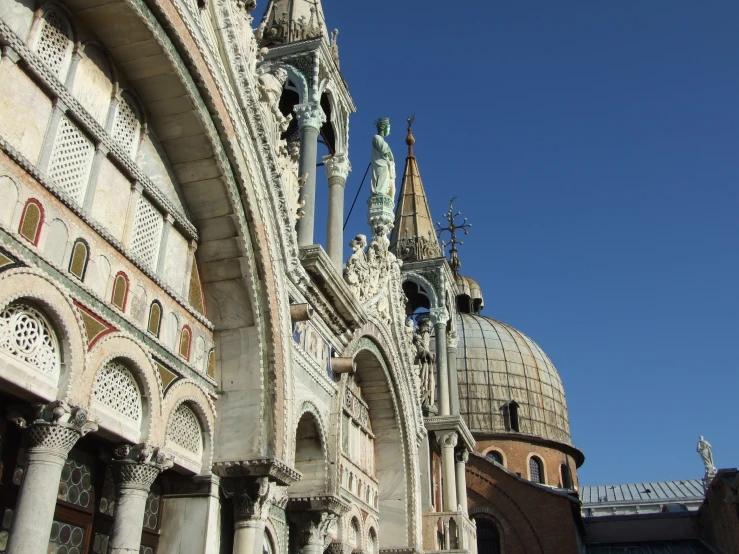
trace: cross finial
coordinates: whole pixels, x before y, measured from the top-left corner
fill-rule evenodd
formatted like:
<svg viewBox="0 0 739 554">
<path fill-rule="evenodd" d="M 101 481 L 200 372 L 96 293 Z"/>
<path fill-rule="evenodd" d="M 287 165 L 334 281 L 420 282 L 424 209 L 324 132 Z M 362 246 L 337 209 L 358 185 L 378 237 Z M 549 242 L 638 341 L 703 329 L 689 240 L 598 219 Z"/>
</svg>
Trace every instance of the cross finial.
<svg viewBox="0 0 739 554">
<path fill-rule="evenodd" d="M 442 233 L 448 232 L 450 236 L 448 243 L 442 240 L 442 247 L 451 246 L 449 253 L 449 263 L 455 275 L 459 275 L 459 269 L 462 264 L 458 257 L 457 245 L 463 245 L 463 241 L 457 240 L 456 231 L 463 231 L 466 236 L 472 223 L 467 223 L 467 218 L 463 218 L 462 223 L 457 223 L 457 218 L 462 216 L 460 211 L 454 212 L 453 202 L 458 198 L 454 196 L 450 198 L 448 212 L 443 216 L 447 223 L 447 227 L 442 227 L 440 223 L 436 222 L 437 228 L 437 237 L 441 238 Z"/>
</svg>

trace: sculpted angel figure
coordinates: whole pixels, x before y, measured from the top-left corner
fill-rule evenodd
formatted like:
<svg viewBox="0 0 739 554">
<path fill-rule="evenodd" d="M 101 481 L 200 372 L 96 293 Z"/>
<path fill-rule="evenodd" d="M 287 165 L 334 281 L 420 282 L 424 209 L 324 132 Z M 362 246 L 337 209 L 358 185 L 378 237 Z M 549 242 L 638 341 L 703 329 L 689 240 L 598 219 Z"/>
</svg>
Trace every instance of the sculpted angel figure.
<svg viewBox="0 0 739 554">
<path fill-rule="evenodd" d="M 388 117 L 379 119 L 375 122 L 378 134 L 374 136 L 372 143 L 372 160 L 371 189 L 373 195 L 384 195 L 389 196 L 394 199 L 395 195 L 396 168 L 393 154 L 385 139 L 390 133 L 390 121 Z"/>
<path fill-rule="evenodd" d="M 288 74 L 286 70 L 282 68 L 278 68 L 273 71 L 263 70 L 259 68 L 258 87 L 261 100 L 267 104 L 278 128 L 280 132 L 284 132 L 287 128 L 292 119 L 292 113 L 285 117 L 279 109 L 279 103 Z"/>
<path fill-rule="evenodd" d="M 344 271 L 344 278 L 352 291 L 357 296 L 359 296 L 359 291 L 363 284 L 363 278 L 367 273 L 368 265 L 364 250 L 365 250 L 367 243 L 366 235 L 358 234 L 350 243 L 353 252 L 347 261 Z"/>
<path fill-rule="evenodd" d="M 435 353 L 431 352 L 430 348 L 431 330 L 431 321 L 426 318 L 419 322 L 413 337 L 413 345 L 416 350 L 416 354 L 414 364 L 419 366 L 419 374 L 421 389 L 421 402 L 425 413 L 435 413 Z"/>
</svg>

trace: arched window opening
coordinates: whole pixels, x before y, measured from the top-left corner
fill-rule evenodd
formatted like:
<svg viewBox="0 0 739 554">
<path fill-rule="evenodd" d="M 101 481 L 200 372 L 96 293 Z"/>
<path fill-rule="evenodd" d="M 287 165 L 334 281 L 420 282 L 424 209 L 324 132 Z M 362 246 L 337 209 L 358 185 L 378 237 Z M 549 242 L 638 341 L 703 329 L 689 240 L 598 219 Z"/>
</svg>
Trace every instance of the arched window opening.
<svg viewBox="0 0 739 554">
<path fill-rule="evenodd" d="M 476 518 L 475 520 L 477 527 L 477 554 L 501 554 L 500 537 L 497 529 L 493 523 L 482 518 Z"/>
<path fill-rule="evenodd" d="M 356 518 L 352 518 L 349 530 L 349 545 L 352 552 L 361 550 L 361 531 L 359 523 Z"/>
<path fill-rule="evenodd" d="M 295 457 L 295 469 L 303 473 L 303 479 L 291 485 L 291 491 L 304 494 L 322 494 L 326 492 L 327 485 L 326 480 L 326 460 L 318 424 L 315 416 L 311 412 L 306 412 L 301 416 L 296 430 Z"/>
<path fill-rule="evenodd" d="M 191 456 L 196 457 L 201 457 L 203 450 L 203 442 L 202 429 L 198 419 L 193 410 L 183 403 L 176 408 L 171 417 L 166 432 L 166 440 L 171 443 L 182 449 Z"/>
<path fill-rule="evenodd" d="M 507 431 L 519 432 L 521 431 L 519 414 L 519 405 L 515 400 L 511 400 L 502 407 L 505 425 Z"/>
<path fill-rule="evenodd" d="M 537 483 L 544 484 L 545 482 L 544 477 L 543 464 L 541 460 L 536 456 L 532 456 L 529 460 L 529 467 L 530 481 Z"/>
<path fill-rule="evenodd" d="M 189 361 L 190 355 L 190 351 L 192 334 L 191 329 L 186 324 L 182 329 L 180 337 L 179 346 L 179 355 L 184 359 Z"/>
<path fill-rule="evenodd" d="M 56 380 L 60 374 L 61 362 L 60 347 L 55 333 L 49 321 L 41 311 L 26 303 L 14 303 L 4 308 L 0 313 L 0 350 L 48 377 Z"/>
<path fill-rule="evenodd" d="M 562 488 L 567 489 L 573 489 L 573 481 L 571 471 L 568 465 L 562 464 L 560 468 L 561 472 Z"/>
<path fill-rule="evenodd" d="M 111 299 L 112 303 L 122 311 L 125 311 L 128 293 L 129 283 L 128 278 L 123 272 L 119 272 L 114 279 L 114 283 L 112 297 Z"/>
<path fill-rule="evenodd" d="M 41 228 L 44 221 L 44 211 L 43 207 L 39 201 L 35 199 L 29 199 L 24 208 L 19 227 L 19 234 L 35 246 L 38 244 Z"/>
<path fill-rule="evenodd" d="M 55 9 L 47 8 L 41 19 L 39 32 L 35 47 L 36 53 L 44 64 L 63 82 L 68 68 L 73 46 L 71 27 L 67 17 Z"/>
<path fill-rule="evenodd" d="M 69 272 L 82 281 L 84 281 L 86 271 L 89 258 L 89 247 L 85 240 L 80 238 L 76 240 L 73 247 L 69 265 Z"/>
<path fill-rule="evenodd" d="M 123 362 L 113 360 L 106 363 L 98 372 L 95 378 L 92 396 L 94 400 L 135 423 L 140 423 L 143 416 L 143 405 L 139 387 L 132 373 Z"/>
<path fill-rule="evenodd" d="M 139 110 L 134 101 L 129 95 L 124 94 L 119 102 L 112 133 L 114 138 L 128 155 L 134 160 L 139 145 L 141 128 Z"/>
<path fill-rule="evenodd" d="M 486 454 L 487 458 L 498 464 L 502 466 L 504 465 L 504 462 L 503 457 L 501 453 L 495 450 L 491 450 Z"/>
<path fill-rule="evenodd" d="M 150 310 L 148 322 L 148 332 L 155 336 L 159 337 L 161 325 L 162 315 L 162 307 L 158 300 L 154 300 L 150 306 Z"/>
<path fill-rule="evenodd" d="M 367 548 L 367 554 L 378 554 L 377 541 L 377 537 L 376 532 L 374 528 L 370 528 L 368 535 Z"/>
</svg>

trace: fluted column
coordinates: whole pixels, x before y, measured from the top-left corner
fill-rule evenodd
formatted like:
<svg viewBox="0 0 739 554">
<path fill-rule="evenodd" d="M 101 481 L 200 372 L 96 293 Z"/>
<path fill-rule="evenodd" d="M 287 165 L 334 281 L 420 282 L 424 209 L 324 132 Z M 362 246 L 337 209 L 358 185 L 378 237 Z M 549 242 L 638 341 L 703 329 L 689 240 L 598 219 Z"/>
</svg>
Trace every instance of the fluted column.
<svg viewBox="0 0 739 554">
<path fill-rule="evenodd" d="M 457 416 L 460 412 L 457 366 L 456 360 L 457 354 L 458 335 L 455 331 L 450 331 L 447 336 L 447 360 L 449 381 L 450 401 L 450 413 Z"/>
<path fill-rule="evenodd" d="M 449 386 L 449 381 L 447 361 L 446 326 L 448 315 L 445 308 L 432 308 L 430 311 L 435 330 L 435 336 L 437 371 L 437 380 L 439 392 L 438 396 L 439 412 L 440 416 L 450 416 Z"/>
<path fill-rule="evenodd" d="M 328 214 L 327 237 L 327 253 L 337 269 L 341 270 L 343 262 L 343 243 L 344 196 L 346 180 L 351 169 L 351 165 L 346 154 L 341 153 L 331 156 L 327 156 L 323 158 L 325 164 L 329 189 Z"/>
<path fill-rule="evenodd" d="M 247 477 L 229 478 L 225 488 L 226 492 L 232 499 L 234 511 L 234 531 L 233 554 L 263 554 L 263 540 L 266 521 L 269 511 L 269 504 L 274 493 L 275 485 L 270 483 L 267 477 L 251 478 Z"/>
<path fill-rule="evenodd" d="M 456 483 L 458 504 L 461 508 L 463 513 L 467 516 L 468 510 L 467 500 L 466 481 L 465 473 L 466 471 L 466 464 L 469 458 L 469 454 L 468 449 L 464 448 L 456 452 Z"/>
<path fill-rule="evenodd" d="M 296 114 L 299 128 L 300 142 L 299 177 L 308 176 L 301 190 L 300 200 L 305 202 L 304 208 L 305 214 L 297 223 L 298 246 L 305 246 L 313 244 L 314 240 L 315 206 L 317 154 L 317 144 L 320 128 L 327 119 L 318 102 L 308 102 L 294 106 L 294 110 Z"/>
<path fill-rule="evenodd" d="M 47 552 L 61 473 L 69 452 L 79 439 L 88 433 L 97 429 L 97 424 L 88 420 L 87 412 L 83 409 L 72 407 L 61 401 L 54 401 L 37 410 L 35 419 L 29 425 L 21 414 L 12 414 L 11 418 L 24 428 L 23 445 L 26 449 L 27 460 L 20 492 L 16 506 L 11 533 L 6 554 L 43 554 Z"/>
<path fill-rule="evenodd" d="M 457 444 L 458 438 L 456 430 L 437 434 L 437 440 L 441 448 L 442 468 L 442 491 L 443 511 L 457 511 L 457 482 L 455 473 L 455 463 L 454 450 Z"/>
<path fill-rule="evenodd" d="M 136 446 L 123 445 L 115 449 L 114 458 L 111 462 L 111 471 L 116 487 L 116 506 L 114 520 L 109 542 L 108 554 L 139 554 L 142 534 L 143 522 L 149 490 L 159 474 L 166 469 L 172 466 L 172 460 L 161 451 L 144 444 Z"/>
</svg>

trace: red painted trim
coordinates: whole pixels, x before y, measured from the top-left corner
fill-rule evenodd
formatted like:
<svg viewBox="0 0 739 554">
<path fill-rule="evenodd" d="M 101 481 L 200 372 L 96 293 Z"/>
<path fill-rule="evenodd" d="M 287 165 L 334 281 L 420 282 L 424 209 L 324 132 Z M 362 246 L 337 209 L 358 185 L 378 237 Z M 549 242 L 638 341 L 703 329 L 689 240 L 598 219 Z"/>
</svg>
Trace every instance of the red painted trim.
<svg viewBox="0 0 739 554">
<path fill-rule="evenodd" d="M 181 350 L 182 338 L 185 331 L 187 331 L 189 336 L 187 354 L 185 358 L 188 362 L 190 359 L 190 354 L 192 343 L 192 339 L 193 337 L 191 328 L 187 325 L 184 325 L 181 331 L 180 340 L 178 346 L 178 354 L 182 355 L 181 354 Z"/>
<path fill-rule="evenodd" d="M 22 237 L 30 242 L 37 247 L 40 236 L 41 229 L 45 220 L 45 211 L 41 202 L 34 198 L 30 198 L 26 203 L 23 210 L 21 220 L 18 228 L 18 232 Z M 39 223 L 36 229 L 34 240 L 29 239 L 23 235 L 21 231 L 23 227 L 26 217 L 28 208 L 31 203 L 37 206 L 40 212 Z"/>
<path fill-rule="evenodd" d="M 105 336 L 118 330 L 118 329 L 113 326 L 105 320 L 93 312 L 88 308 L 76 300 L 73 300 L 74 305 L 79 309 L 87 314 L 94 319 L 102 324 L 107 327 L 107 329 L 98 334 L 88 345 L 88 352 L 91 351 L 95 344 L 101 339 Z"/>
<path fill-rule="evenodd" d="M 116 291 L 116 284 L 119 276 L 123 277 L 126 283 L 126 287 L 123 301 L 123 305 L 120 309 L 124 312 L 127 304 L 127 300 L 130 286 L 129 278 L 127 276 L 123 271 L 119 271 L 116 275 L 114 279 L 114 284 L 111 297 L 111 303 L 115 306 L 114 299 Z"/>
</svg>

